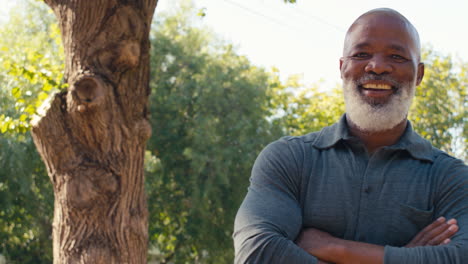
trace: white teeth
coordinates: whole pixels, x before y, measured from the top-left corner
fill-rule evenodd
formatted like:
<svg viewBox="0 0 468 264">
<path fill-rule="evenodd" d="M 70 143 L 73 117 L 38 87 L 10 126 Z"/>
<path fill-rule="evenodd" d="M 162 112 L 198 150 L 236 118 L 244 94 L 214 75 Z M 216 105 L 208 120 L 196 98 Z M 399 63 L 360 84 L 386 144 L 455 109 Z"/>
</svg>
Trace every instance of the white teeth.
<svg viewBox="0 0 468 264">
<path fill-rule="evenodd" d="M 367 89 L 379 89 L 388 90 L 392 88 L 390 85 L 384 84 L 364 84 L 363 87 Z"/>
</svg>

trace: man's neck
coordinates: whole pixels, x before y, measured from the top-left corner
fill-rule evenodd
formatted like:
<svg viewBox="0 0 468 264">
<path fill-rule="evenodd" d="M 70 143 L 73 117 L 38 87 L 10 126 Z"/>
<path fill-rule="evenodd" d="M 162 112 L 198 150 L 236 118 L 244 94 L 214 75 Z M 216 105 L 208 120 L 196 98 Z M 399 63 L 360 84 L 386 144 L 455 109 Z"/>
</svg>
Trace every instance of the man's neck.
<svg viewBox="0 0 468 264">
<path fill-rule="evenodd" d="M 362 130 L 355 124 L 346 116 L 348 127 L 350 131 L 351 135 L 355 136 L 361 140 L 370 154 L 374 153 L 378 149 L 385 146 L 389 146 L 395 144 L 400 138 L 403 134 L 406 128 L 407 124 L 407 120 L 406 118 L 401 122 L 393 128 L 388 130 L 372 132 Z"/>
</svg>

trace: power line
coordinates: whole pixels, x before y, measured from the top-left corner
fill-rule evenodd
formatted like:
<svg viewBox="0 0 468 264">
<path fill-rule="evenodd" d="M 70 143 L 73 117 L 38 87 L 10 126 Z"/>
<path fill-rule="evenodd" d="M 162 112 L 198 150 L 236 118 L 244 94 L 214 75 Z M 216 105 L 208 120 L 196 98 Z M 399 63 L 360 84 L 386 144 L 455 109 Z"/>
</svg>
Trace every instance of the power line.
<svg viewBox="0 0 468 264">
<path fill-rule="evenodd" d="M 287 25 L 283 24 L 283 22 L 274 18 L 267 16 L 257 11 L 253 10 L 249 8 L 234 2 L 230 0 L 223 0 L 223 1 L 235 6 L 248 12 L 255 15 L 260 16 L 264 18 L 273 22 L 278 25 L 288 27 Z"/>
<path fill-rule="evenodd" d="M 296 13 L 297 13 L 305 18 L 309 19 L 310 18 L 316 21 L 326 25 L 332 27 L 337 30 L 343 33 L 347 31 L 346 30 L 340 27 L 325 20 L 317 16 L 312 15 L 304 13 L 304 12 L 298 9 L 294 9 Z"/>
<path fill-rule="evenodd" d="M 231 0 L 222 0 L 227 3 L 235 6 L 241 9 L 254 15 L 259 16 L 272 22 L 278 25 L 303 32 L 303 30 L 299 28 L 295 27 L 294 28 L 289 25 L 286 24 L 282 21 L 272 17 L 266 15 L 260 12 L 247 7 L 240 4 L 236 3 Z M 333 28 L 338 31 L 342 33 L 346 32 L 345 31 L 344 29 L 317 16 L 307 14 L 297 9 L 293 9 L 295 13 L 301 16 L 307 20 L 306 22 L 312 22 L 311 19 L 315 21 Z"/>
</svg>

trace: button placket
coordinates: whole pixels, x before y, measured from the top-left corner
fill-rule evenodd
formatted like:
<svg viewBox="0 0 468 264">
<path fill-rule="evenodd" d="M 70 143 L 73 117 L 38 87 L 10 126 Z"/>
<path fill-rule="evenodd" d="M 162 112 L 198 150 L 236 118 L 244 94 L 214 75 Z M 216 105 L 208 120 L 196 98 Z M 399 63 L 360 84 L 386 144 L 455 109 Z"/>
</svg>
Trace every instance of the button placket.
<svg viewBox="0 0 468 264">
<path fill-rule="evenodd" d="M 356 171 L 357 171 L 356 175 L 358 176 L 361 183 L 359 193 L 360 191 L 358 209 L 356 213 L 356 221 L 354 231 L 354 240 L 361 241 L 364 239 L 363 234 L 365 234 L 359 230 L 362 230 L 360 226 L 365 226 L 366 222 L 365 216 L 367 215 L 368 194 L 365 190 L 370 191 L 369 184 L 368 186 L 367 176 L 371 162 L 367 155 L 366 151 L 362 151 L 355 160 L 359 160 L 359 165 Z"/>
<path fill-rule="evenodd" d="M 355 239 L 359 241 L 366 241 L 366 238 L 364 230 L 365 230 L 369 223 L 367 218 L 366 218 L 369 214 L 369 199 L 371 199 L 372 188 L 370 182 L 370 180 L 376 171 L 376 164 L 379 163 L 375 159 L 375 154 L 368 159 L 364 170 L 362 174 L 362 181 L 361 194 L 359 208 L 360 208 L 357 219 L 356 232 Z"/>
</svg>

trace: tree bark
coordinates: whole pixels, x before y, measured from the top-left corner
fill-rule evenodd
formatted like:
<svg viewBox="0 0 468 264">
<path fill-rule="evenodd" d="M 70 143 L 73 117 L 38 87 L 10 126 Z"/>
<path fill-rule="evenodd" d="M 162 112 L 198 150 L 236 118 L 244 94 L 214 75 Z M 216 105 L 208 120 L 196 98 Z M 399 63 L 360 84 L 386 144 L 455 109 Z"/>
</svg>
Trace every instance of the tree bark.
<svg viewBox="0 0 468 264">
<path fill-rule="evenodd" d="M 144 191 L 144 173 L 143 168 L 145 145 L 151 133 L 147 110 L 149 91 L 149 35 L 151 20 L 158 0 L 45 0 L 57 16 L 61 28 L 65 55 L 65 81 L 68 85 L 67 89 L 53 97 L 43 115 L 32 121 L 32 134 L 37 148 L 45 163 L 54 188 L 55 204 L 53 226 L 53 245 L 54 263 L 146 263 L 147 247 L 147 209 Z"/>
</svg>

